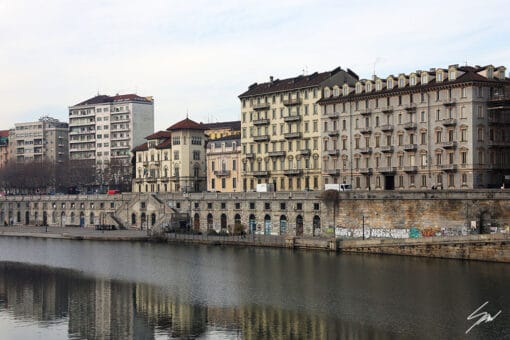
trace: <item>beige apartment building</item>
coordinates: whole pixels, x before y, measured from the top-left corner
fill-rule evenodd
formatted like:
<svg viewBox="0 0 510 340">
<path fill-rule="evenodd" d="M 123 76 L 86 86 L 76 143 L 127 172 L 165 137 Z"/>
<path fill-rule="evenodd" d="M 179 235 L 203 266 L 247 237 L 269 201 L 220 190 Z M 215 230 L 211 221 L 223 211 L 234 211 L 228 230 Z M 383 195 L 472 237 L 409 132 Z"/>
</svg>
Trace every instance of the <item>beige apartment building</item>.
<svg viewBox="0 0 510 340">
<path fill-rule="evenodd" d="M 323 112 L 321 119 L 321 165 L 324 183 L 349 183 L 355 189 L 429 189 L 434 188 L 451 189 L 500 187 L 505 175 L 510 175 L 510 128 L 509 81 L 505 74 L 505 67 L 451 65 L 447 68 L 440 68 L 379 78 L 323 87 L 322 98 L 319 102 Z"/>
<path fill-rule="evenodd" d="M 145 137 L 154 132 L 154 102 L 152 97 L 142 97 L 135 94 L 118 95 L 113 96 L 99 95 L 84 101 L 69 108 L 69 159 L 74 160 L 92 160 L 99 168 L 115 160 L 131 168 L 131 151 L 135 146 L 143 143 Z"/>
<path fill-rule="evenodd" d="M 323 154 L 321 143 L 322 134 L 319 126 L 322 120 L 322 115 L 318 102 L 322 97 L 325 87 L 332 88 L 346 83 L 354 86 L 359 77 L 350 70 L 344 71 L 339 67 L 331 71 L 300 76 L 281 80 L 271 77 L 269 82 L 249 86 L 248 90 L 239 96 L 241 103 L 241 155 L 243 183 L 241 187 L 243 191 L 255 190 L 257 183 L 272 183 L 277 191 L 286 191 L 323 188 L 321 165 Z"/>
<path fill-rule="evenodd" d="M 239 134 L 241 130 L 241 121 L 225 121 L 227 122 L 203 123 L 203 125 L 206 129 L 204 133 L 205 133 L 207 139 L 209 140 L 221 138 L 226 136 L 235 135 Z"/>
<path fill-rule="evenodd" d="M 243 191 L 240 187 L 241 171 L 240 167 L 241 155 L 241 141 L 240 134 L 235 135 L 230 135 L 207 141 L 206 155 L 207 163 L 207 190 L 213 192 L 230 192 Z"/>
<path fill-rule="evenodd" d="M 132 192 L 200 192 L 206 190 L 206 174 L 205 133 L 206 127 L 187 118 L 169 127 L 166 131 L 161 131 L 146 137 L 147 142 L 136 147 L 132 151 L 135 155 L 136 163 L 135 167 L 136 175 L 133 181 Z"/>
<path fill-rule="evenodd" d="M 45 116 L 34 122 L 16 123 L 14 128 L 9 131 L 9 154 L 10 160 L 19 162 L 40 161 L 47 161 L 53 163 L 61 163 L 68 159 L 68 124 L 47 116 Z"/>
</svg>

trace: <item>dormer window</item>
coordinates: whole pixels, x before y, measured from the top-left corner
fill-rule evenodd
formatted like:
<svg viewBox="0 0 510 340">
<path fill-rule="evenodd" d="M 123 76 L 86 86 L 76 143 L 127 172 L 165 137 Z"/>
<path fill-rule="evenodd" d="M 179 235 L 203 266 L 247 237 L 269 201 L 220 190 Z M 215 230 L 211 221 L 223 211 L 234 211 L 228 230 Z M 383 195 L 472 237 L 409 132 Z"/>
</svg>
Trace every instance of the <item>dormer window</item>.
<svg viewBox="0 0 510 340">
<path fill-rule="evenodd" d="M 365 92 L 371 92 L 372 90 L 372 82 L 371 84 L 370 82 L 366 84 L 365 87 Z"/>
<path fill-rule="evenodd" d="M 338 97 L 339 95 L 339 88 L 337 87 L 336 86 L 333 90 L 333 95 L 334 97 Z"/>
<path fill-rule="evenodd" d="M 442 82 L 443 80 L 443 74 L 442 72 L 438 72 L 437 75 L 437 80 L 438 82 Z"/>
<path fill-rule="evenodd" d="M 376 82 L 376 91 L 381 91 L 382 89 L 382 80 L 381 82 L 380 80 Z"/>
<path fill-rule="evenodd" d="M 416 77 L 414 76 L 413 75 L 410 79 L 410 84 L 411 86 L 415 86 L 416 84 Z"/>
<path fill-rule="evenodd" d="M 348 87 L 347 85 L 343 87 L 343 95 L 346 96 L 349 94 L 349 85 Z"/>
<path fill-rule="evenodd" d="M 450 81 L 455 80 L 456 78 L 456 74 L 455 70 L 451 70 L 450 72 L 449 70 L 449 74 L 448 77 Z"/>
<path fill-rule="evenodd" d="M 327 86 L 324 90 L 324 97 L 326 98 L 330 97 L 331 93 L 330 94 L 330 90 Z"/>
<path fill-rule="evenodd" d="M 393 79 L 388 79 L 387 82 L 387 88 L 391 90 L 392 88 L 393 90 Z"/>
<path fill-rule="evenodd" d="M 401 88 L 405 87 L 405 78 L 400 78 L 399 81 L 399 87 Z"/>
<path fill-rule="evenodd" d="M 492 79 L 493 77 L 493 68 L 491 67 L 489 67 L 487 71 L 487 77 L 488 79 Z"/>
<path fill-rule="evenodd" d="M 357 83 L 356 86 L 356 93 L 361 93 L 362 90 L 361 83 Z"/>
<path fill-rule="evenodd" d="M 423 74 L 421 77 L 421 83 L 423 84 L 427 84 L 428 82 L 428 74 Z"/>
</svg>

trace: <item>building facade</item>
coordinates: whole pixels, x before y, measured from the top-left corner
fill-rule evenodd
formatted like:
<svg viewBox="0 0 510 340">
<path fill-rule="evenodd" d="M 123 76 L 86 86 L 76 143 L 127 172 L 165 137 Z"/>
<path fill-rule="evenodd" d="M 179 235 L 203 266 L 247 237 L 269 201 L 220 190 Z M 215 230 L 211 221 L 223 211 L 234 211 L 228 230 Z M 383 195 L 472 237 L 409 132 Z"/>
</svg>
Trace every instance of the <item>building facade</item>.
<svg viewBox="0 0 510 340">
<path fill-rule="evenodd" d="M 43 161 L 47 161 L 53 163 L 62 163 L 68 159 L 68 124 L 46 116 L 35 122 L 20 123 L 16 123 L 14 128 L 9 131 L 9 159 L 18 162 Z"/>
<path fill-rule="evenodd" d="M 159 132 L 146 137 L 147 142 L 133 149 L 136 161 L 135 168 L 136 176 L 133 182 L 133 192 L 198 192 L 206 190 L 206 163 L 205 146 L 206 140 L 204 132 L 206 127 L 187 118 L 169 127 L 166 131 Z"/>
<path fill-rule="evenodd" d="M 227 136 L 240 134 L 241 128 L 241 121 L 226 121 L 228 122 L 205 123 L 203 124 L 206 129 L 205 134 L 208 140 L 216 139 L 221 138 Z"/>
<path fill-rule="evenodd" d="M 104 165 L 114 161 L 130 166 L 131 156 L 131 151 L 135 146 L 143 143 L 145 137 L 154 132 L 154 102 L 152 97 L 142 97 L 134 94 L 111 96 L 99 95 L 69 107 L 69 159 L 74 160 L 91 160 L 100 168 Z"/>
<path fill-rule="evenodd" d="M 7 163 L 9 156 L 9 130 L 0 130 L 0 168 L 4 167 Z"/>
<path fill-rule="evenodd" d="M 324 86 L 320 103 L 323 113 L 321 124 L 322 173 L 325 183 L 350 183 L 354 189 L 429 189 L 434 188 L 451 189 L 476 188 L 500 186 L 504 176 L 510 174 L 510 113 L 508 104 L 509 82 L 505 75 L 505 67 L 495 67 L 491 65 L 480 67 L 451 65 L 447 69 L 439 68 L 395 76 L 391 75 L 384 79 L 360 80 L 353 84 L 346 83 L 340 86 Z"/>
<path fill-rule="evenodd" d="M 325 87 L 339 86 L 345 83 L 354 85 L 358 78 L 356 74 L 349 70 L 345 71 L 338 67 L 331 72 L 315 73 L 282 80 L 270 78 L 270 82 L 250 85 L 248 90 L 239 96 L 241 103 L 241 150 L 243 183 L 242 190 L 249 191 L 254 190 L 257 183 L 272 183 L 277 191 L 288 191 L 308 189 L 319 189 L 323 186 L 321 166 L 322 153 L 320 125 L 321 121 L 321 111 L 317 102 L 321 99 Z"/>
<path fill-rule="evenodd" d="M 240 191 L 241 169 L 240 171 L 241 151 L 240 134 L 235 135 L 230 135 L 208 141 L 206 150 L 207 168 L 207 190 L 213 192 L 233 192 Z"/>
</svg>

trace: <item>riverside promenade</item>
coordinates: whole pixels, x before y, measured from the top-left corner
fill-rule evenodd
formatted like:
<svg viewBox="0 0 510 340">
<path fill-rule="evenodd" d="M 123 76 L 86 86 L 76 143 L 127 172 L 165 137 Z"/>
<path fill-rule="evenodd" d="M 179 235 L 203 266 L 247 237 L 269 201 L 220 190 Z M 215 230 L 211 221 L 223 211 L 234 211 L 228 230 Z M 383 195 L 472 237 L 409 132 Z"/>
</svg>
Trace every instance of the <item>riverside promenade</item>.
<svg viewBox="0 0 510 340">
<path fill-rule="evenodd" d="M 0 237 L 28 237 L 37 238 L 58 239 L 81 240 L 115 241 L 147 241 L 151 238 L 147 235 L 147 231 L 135 230 L 110 230 L 106 231 L 89 228 L 65 227 L 53 227 L 17 226 L 10 226 L 8 227 L 0 227 Z"/>
</svg>

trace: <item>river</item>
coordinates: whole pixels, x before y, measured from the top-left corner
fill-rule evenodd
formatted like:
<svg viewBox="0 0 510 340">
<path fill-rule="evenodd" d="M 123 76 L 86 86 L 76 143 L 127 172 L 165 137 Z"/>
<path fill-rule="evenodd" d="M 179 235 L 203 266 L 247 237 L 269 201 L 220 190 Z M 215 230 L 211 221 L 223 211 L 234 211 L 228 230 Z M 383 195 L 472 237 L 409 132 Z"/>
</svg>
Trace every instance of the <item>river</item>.
<svg viewBox="0 0 510 340">
<path fill-rule="evenodd" d="M 157 339 L 180 338 L 225 339 L 489 339 L 510 339 L 510 266 L 506 264 L 393 256 L 351 255 L 280 249 L 213 247 L 123 242 L 99 242 L 0 237 L 0 339 Z M 477 325 L 465 336 L 466 330 L 479 318 L 470 321 L 466 318 L 487 300 L 483 310 L 493 315 L 502 311 L 493 321 Z"/>
</svg>

